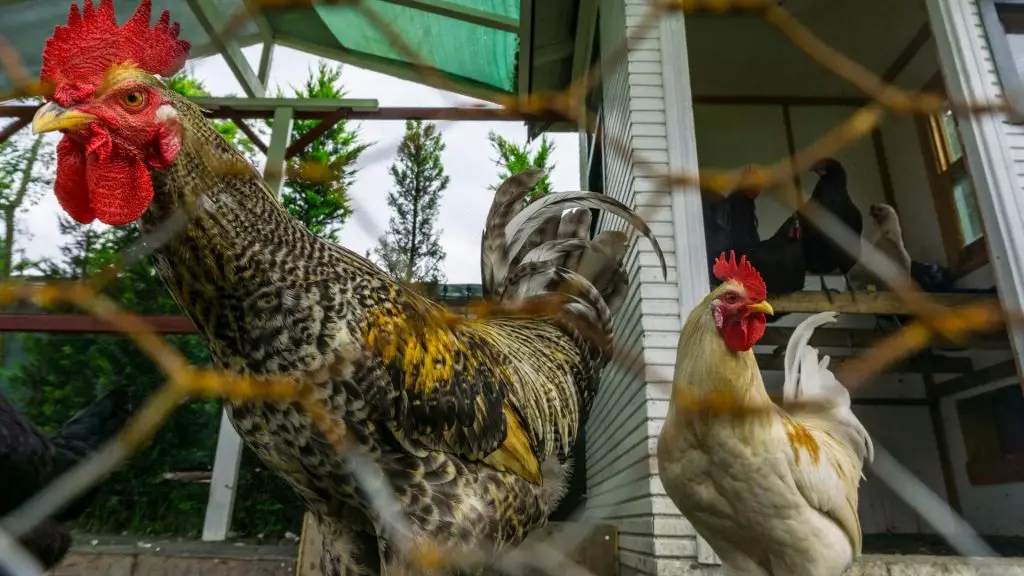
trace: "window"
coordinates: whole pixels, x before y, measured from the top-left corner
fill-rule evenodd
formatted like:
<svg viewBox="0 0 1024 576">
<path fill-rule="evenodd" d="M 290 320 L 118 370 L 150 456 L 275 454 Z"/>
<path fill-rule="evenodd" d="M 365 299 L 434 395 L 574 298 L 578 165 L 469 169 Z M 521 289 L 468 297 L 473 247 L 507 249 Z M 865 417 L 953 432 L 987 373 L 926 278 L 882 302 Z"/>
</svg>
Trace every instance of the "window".
<svg viewBox="0 0 1024 576">
<path fill-rule="evenodd" d="M 957 410 L 967 456 L 966 469 L 969 481 L 974 485 L 989 485 L 1024 481 L 1024 397 L 1020 386 L 1017 382 L 1000 388 L 958 401 Z"/>
<path fill-rule="evenodd" d="M 988 259 L 984 238 L 984 230 L 955 115 L 947 108 L 940 113 L 918 119 L 930 182 L 943 236 L 943 241 L 949 266 L 957 276 L 966 274 L 987 263 Z M 925 86 L 926 90 L 943 92 L 941 76 L 937 76 Z"/>
<path fill-rule="evenodd" d="M 1005 97 L 1012 110 L 1008 120 L 1017 124 L 1024 123 L 1024 81 L 1021 74 L 1021 68 L 1015 60 L 1024 57 L 1024 0 L 978 0 L 978 5 L 984 30 L 997 74 Z"/>
</svg>

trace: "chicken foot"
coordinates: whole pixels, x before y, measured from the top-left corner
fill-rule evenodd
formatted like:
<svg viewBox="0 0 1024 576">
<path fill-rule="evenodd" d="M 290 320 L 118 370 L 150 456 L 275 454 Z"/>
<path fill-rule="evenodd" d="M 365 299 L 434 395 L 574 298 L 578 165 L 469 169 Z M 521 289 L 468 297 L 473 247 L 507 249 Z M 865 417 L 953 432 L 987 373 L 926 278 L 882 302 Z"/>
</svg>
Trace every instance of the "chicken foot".
<svg viewBox="0 0 1024 576">
<path fill-rule="evenodd" d="M 831 295 L 832 291 L 833 292 L 838 294 L 842 292 L 840 290 L 828 288 L 823 274 L 819 274 L 819 277 L 821 285 L 821 289 L 825 294 L 828 301 L 830 305 L 835 305 Z"/>
</svg>

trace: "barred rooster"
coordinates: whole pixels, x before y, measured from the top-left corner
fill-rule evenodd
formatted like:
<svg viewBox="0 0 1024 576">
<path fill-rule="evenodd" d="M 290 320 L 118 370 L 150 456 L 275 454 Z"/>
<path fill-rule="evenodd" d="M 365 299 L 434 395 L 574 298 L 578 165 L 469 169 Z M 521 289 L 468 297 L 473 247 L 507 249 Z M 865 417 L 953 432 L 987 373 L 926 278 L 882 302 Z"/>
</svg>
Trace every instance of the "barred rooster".
<svg viewBox="0 0 1024 576">
<path fill-rule="evenodd" d="M 600 194 L 578 192 L 550 193 L 523 207 L 523 198 L 543 173 L 533 169 L 510 177 L 496 192 L 483 235 L 482 273 L 485 292 L 499 302 L 497 310 L 476 320 L 452 318 L 433 302 L 398 284 L 360 255 L 317 238 L 287 213 L 252 166 L 213 129 L 198 106 L 167 89 L 155 75 L 169 76 L 180 70 L 190 49 L 165 11 L 151 29 L 150 0 L 143 0 L 132 19 L 118 27 L 110 0 L 95 7 L 88 0 L 82 12 L 73 6 L 66 26 L 58 27 L 45 46 L 41 80 L 54 86 L 53 96 L 33 118 L 34 133 L 61 130 L 55 193 L 64 210 L 78 222 L 135 223 L 149 233 L 183 209 L 191 212 L 186 228 L 154 252 L 155 264 L 176 300 L 205 338 L 216 366 L 242 374 L 288 376 L 310 381 L 344 427 L 356 457 L 377 463 L 372 480 L 392 487 L 403 524 L 394 527 L 370 501 L 372 488 L 357 484 L 350 458 L 337 452 L 298 403 L 229 403 L 226 408 L 237 431 L 258 456 L 286 479 L 313 512 L 325 540 L 320 562 L 324 575 L 377 574 L 410 558 L 402 543 L 428 541 L 437 546 L 498 548 L 520 542 L 530 530 L 542 525 L 563 495 L 569 455 L 590 410 L 602 370 L 610 358 L 611 317 L 625 294 L 628 279 L 622 267 L 627 236 L 613 231 L 587 241 L 586 217 L 565 210 L 604 208 L 624 218 L 652 241 L 664 267 L 664 258 L 647 225 L 625 206 Z"/>
</svg>

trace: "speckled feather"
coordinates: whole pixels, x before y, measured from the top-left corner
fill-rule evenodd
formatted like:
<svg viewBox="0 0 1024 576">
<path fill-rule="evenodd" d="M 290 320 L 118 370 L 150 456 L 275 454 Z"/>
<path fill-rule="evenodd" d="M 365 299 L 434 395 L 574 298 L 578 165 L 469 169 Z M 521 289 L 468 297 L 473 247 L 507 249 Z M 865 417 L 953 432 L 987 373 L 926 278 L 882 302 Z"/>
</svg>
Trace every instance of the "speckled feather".
<svg viewBox="0 0 1024 576">
<path fill-rule="evenodd" d="M 152 172 L 156 198 L 140 222 L 143 232 L 153 229 L 179 207 L 194 213 L 186 229 L 154 254 L 156 265 L 175 298 L 208 342 L 215 365 L 238 372 L 311 378 L 362 453 L 379 464 L 415 534 L 442 546 L 519 543 L 530 530 L 543 525 L 560 498 L 568 457 L 596 393 L 601 371 L 610 358 L 610 311 L 599 292 L 569 270 L 551 269 L 541 291 L 524 296 L 541 298 L 568 282 L 577 289 L 564 296 L 565 304 L 542 318 L 501 315 L 478 320 L 453 319 L 437 305 L 392 281 L 382 270 L 354 252 L 318 239 L 288 215 L 251 166 L 212 128 L 195 105 L 168 92 L 186 130 L 182 151 L 169 168 Z M 374 574 L 393 561 L 394 546 L 339 456 L 298 404 L 246 403 L 227 406 L 231 420 L 249 447 L 290 483 L 315 514 L 325 535 L 324 574 Z M 506 240 L 484 234 L 484 283 L 493 291 L 506 292 L 510 261 Z M 487 229 L 519 212 L 514 202 L 541 174 L 528 171 L 512 177 L 497 193 Z M 562 226 L 556 218 L 531 244 L 588 232 L 578 215 Z M 603 281 L 609 294 L 623 293 L 627 280 L 618 254 Z M 577 262 L 587 250 L 609 250 L 588 241 L 574 257 Z M 217 168 L 241 166 L 230 175 Z M 501 264 L 488 269 L 488 255 Z"/>
</svg>

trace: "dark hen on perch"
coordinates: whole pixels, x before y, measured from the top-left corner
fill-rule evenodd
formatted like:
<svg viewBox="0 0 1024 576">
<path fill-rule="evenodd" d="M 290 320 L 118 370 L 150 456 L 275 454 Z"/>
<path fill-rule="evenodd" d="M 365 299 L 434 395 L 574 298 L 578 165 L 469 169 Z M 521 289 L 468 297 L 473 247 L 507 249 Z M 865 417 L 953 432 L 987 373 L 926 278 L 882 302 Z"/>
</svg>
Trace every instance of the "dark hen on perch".
<svg viewBox="0 0 1024 576">
<path fill-rule="evenodd" d="M 124 425 L 131 411 L 128 387 L 118 387 L 108 392 L 76 415 L 50 436 L 45 434 L 19 412 L 6 397 L 0 394 L 0 471 L 0 517 L 17 508 L 33 495 L 98 448 Z M 59 513 L 19 539 L 47 570 L 61 561 L 71 544 L 71 537 L 64 524 L 81 516 L 96 497 L 98 489 L 94 489 L 69 503 Z M 0 575 L 7 576 L 1 568 Z"/>
<path fill-rule="evenodd" d="M 830 212 L 851 229 L 856 236 L 860 237 L 863 231 L 863 215 L 851 199 L 847 186 L 847 175 L 843 165 L 833 158 L 824 158 L 813 165 L 812 170 L 820 176 L 809 201 L 815 201 L 821 209 Z M 819 276 L 822 289 L 831 302 L 831 296 L 824 279 L 824 275 L 837 271 L 844 276 L 848 290 L 852 291 L 847 274 L 860 258 L 859 245 L 855 254 L 848 254 L 833 241 L 829 235 L 801 214 L 800 219 L 804 255 L 806 260 L 807 272 Z"/>
</svg>

